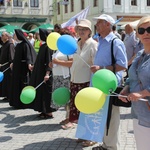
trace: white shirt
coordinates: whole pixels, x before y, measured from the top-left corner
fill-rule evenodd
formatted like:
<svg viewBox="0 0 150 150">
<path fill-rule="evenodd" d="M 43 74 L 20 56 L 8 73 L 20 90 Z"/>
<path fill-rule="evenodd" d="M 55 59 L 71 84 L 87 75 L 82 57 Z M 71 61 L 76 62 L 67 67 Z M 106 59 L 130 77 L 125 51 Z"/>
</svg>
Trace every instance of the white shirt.
<svg viewBox="0 0 150 150">
<path fill-rule="evenodd" d="M 73 56 L 73 62 L 71 70 L 71 82 L 76 83 L 82 83 L 89 82 L 90 80 L 91 75 L 91 71 L 89 66 L 93 65 L 94 58 L 97 50 L 98 44 L 96 41 L 91 38 L 89 38 L 89 40 L 88 38 L 84 44 L 82 49 L 81 50 L 78 44 L 77 54 L 76 52 Z"/>
<path fill-rule="evenodd" d="M 59 65 L 53 64 L 53 68 L 52 72 L 53 70 L 53 75 L 56 76 L 64 76 L 62 77 L 66 78 L 70 76 L 70 70 L 69 69 L 71 68 Z M 65 55 L 58 50 L 57 51 L 57 52 L 53 54 L 52 58 L 53 56 L 53 59 L 56 58 L 60 60 L 66 60 L 66 61 L 71 58 L 73 57 L 71 55 L 67 57 L 67 55 Z"/>
</svg>

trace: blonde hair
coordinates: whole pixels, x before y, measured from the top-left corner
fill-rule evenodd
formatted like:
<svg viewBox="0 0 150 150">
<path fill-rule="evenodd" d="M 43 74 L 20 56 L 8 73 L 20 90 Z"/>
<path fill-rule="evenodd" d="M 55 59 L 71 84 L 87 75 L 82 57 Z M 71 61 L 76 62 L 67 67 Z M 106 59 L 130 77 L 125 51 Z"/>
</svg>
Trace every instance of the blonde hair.
<svg viewBox="0 0 150 150">
<path fill-rule="evenodd" d="M 136 32 L 138 30 L 139 26 L 143 25 L 141 24 L 149 23 L 150 21 L 150 16 L 145 16 L 141 18 L 136 28 Z"/>
</svg>

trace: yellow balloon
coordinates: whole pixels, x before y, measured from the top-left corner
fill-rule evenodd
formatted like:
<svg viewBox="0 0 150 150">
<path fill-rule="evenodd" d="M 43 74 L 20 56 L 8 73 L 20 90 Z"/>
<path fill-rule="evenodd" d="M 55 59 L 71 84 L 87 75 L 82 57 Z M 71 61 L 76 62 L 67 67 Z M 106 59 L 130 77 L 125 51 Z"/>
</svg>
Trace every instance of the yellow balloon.
<svg viewBox="0 0 150 150">
<path fill-rule="evenodd" d="M 75 98 L 75 104 L 78 110 L 83 113 L 88 114 L 96 113 L 98 111 L 102 108 L 105 102 L 106 98 L 106 94 L 105 94 L 101 91 L 98 89 L 94 87 L 88 87 L 83 89 L 78 92 Z"/>
<path fill-rule="evenodd" d="M 57 45 L 57 41 L 58 39 L 61 35 L 60 34 L 56 32 L 53 32 L 49 34 L 46 40 L 46 42 L 49 48 L 53 50 L 58 50 Z"/>
</svg>

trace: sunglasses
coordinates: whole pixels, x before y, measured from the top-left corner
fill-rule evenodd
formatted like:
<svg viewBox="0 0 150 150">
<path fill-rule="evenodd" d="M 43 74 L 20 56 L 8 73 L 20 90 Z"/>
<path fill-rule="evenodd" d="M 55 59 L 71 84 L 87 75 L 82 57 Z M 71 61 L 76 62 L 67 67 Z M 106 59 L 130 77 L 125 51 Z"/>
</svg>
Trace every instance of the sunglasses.
<svg viewBox="0 0 150 150">
<path fill-rule="evenodd" d="M 143 28 L 138 28 L 138 34 L 142 35 L 143 34 L 144 34 L 146 30 L 148 34 L 149 32 L 150 34 L 150 27 L 146 28 L 147 29 Z"/>
</svg>

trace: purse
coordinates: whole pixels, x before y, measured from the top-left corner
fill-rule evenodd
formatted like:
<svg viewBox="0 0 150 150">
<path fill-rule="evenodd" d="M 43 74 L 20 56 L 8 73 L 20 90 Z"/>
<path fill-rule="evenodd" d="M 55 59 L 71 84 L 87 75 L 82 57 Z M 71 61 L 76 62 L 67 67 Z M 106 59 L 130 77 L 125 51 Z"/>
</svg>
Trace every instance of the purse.
<svg viewBox="0 0 150 150">
<path fill-rule="evenodd" d="M 121 107 L 131 107 L 131 101 L 125 102 L 121 101 L 118 97 L 119 96 L 110 96 L 110 100 L 111 100 L 113 105 Z M 115 39 L 115 37 L 112 41 L 111 46 L 111 53 L 112 65 L 114 66 L 116 61 L 115 60 L 113 52 L 113 42 Z M 124 86 L 123 85 L 118 87 L 117 88 L 114 92 L 115 93 L 119 94 L 123 88 Z M 113 72 L 115 73 L 115 66 Z M 110 95 L 115 95 L 117 94 L 113 94 L 113 93 Z"/>
</svg>

